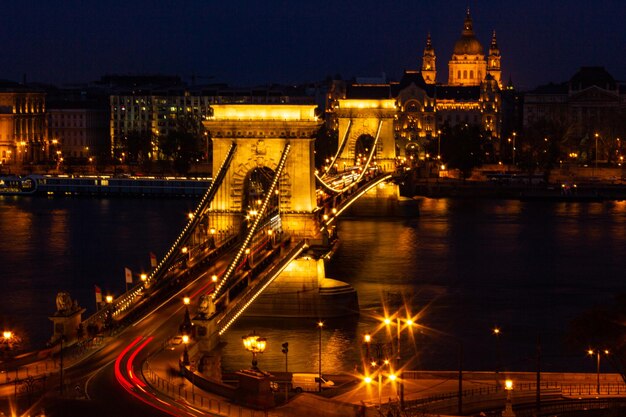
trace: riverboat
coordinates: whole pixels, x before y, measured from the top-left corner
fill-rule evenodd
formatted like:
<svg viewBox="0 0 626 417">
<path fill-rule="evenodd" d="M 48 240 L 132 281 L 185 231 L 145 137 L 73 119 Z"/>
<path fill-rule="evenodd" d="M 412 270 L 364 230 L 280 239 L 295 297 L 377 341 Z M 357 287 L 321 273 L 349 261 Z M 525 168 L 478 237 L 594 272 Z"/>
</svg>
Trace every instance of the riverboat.
<svg viewBox="0 0 626 417">
<path fill-rule="evenodd" d="M 211 184 L 212 178 L 151 177 L 115 176 L 56 176 L 45 175 L 33 177 L 36 182 L 37 193 L 50 196 L 70 196 L 74 195 L 97 196 L 157 197 L 201 197 Z"/>
<path fill-rule="evenodd" d="M 0 177 L 0 195 L 30 195 L 35 193 L 37 189 L 37 181 L 31 177 L 7 176 L 9 177 Z"/>
</svg>

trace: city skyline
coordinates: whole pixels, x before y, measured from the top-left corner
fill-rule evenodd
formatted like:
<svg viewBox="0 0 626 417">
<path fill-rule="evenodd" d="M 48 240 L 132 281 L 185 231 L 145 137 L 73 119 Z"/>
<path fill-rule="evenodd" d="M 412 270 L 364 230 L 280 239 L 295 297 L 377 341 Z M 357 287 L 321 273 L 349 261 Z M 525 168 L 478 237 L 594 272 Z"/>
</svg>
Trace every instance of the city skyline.
<svg viewBox="0 0 626 417">
<path fill-rule="evenodd" d="M 603 66 L 620 81 L 626 73 L 626 59 L 615 53 L 626 38 L 626 30 L 618 24 L 626 17 L 626 10 L 618 2 L 606 0 L 589 7 L 581 1 L 542 3 L 534 0 L 520 5 L 516 2 L 450 1 L 443 7 L 440 2 L 428 1 L 417 4 L 391 4 L 382 6 L 372 1 L 338 4 L 327 2 L 273 2 L 261 5 L 238 2 L 211 4 L 191 0 L 183 5 L 154 5 L 142 0 L 128 4 L 119 2 L 97 3 L 92 1 L 66 4 L 62 8 L 40 1 L 12 5 L 4 15 L 0 33 L 7 41 L 4 46 L 5 59 L 0 66 L 0 78 L 21 81 L 24 75 L 28 81 L 60 84 L 92 81 L 107 73 L 131 74 L 152 73 L 177 74 L 189 80 L 194 74 L 198 83 L 218 82 L 239 85 L 278 83 L 286 84 L 320 80 L 339 74 L 345 79 L 355 76 L 374 77 L 385 73 L 389 79 L 399 79 L 404 69 L 419 69 L 426 36 L 430 32 L 438 61 L 438 82 L 445 82 L 445 68 L 462 28 L 465 11 L 469 3 L 478 40 L 486 47 L 495 29 L 502 55 L 503 82 L 511 78 L 520 89 L 530 89 L 538 85 L 567 80 L 582 66 Z"/>
</svg>

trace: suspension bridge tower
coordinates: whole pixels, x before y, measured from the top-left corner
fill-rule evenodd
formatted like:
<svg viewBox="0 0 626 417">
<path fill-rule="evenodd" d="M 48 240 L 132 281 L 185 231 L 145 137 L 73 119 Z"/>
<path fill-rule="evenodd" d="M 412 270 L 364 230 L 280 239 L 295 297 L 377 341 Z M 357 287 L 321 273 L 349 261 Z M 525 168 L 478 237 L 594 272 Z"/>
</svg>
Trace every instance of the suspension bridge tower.
<svg viewBox="0 0 626 417">
<path fill-rule="evenodd" d="M 321 123 L 315 114 L 316 105 L 268 104 L 217 104 L 212 106 L 214 112 L 212 117 L 203 123 L 213 140 L 213 175 L 225 158 L 234 142 L 237 148 L 226 174 L 211 205 L 209 224 L 219 233 L 239 230 L 243 222 L 250 220 L 276 172 L 281 156 L 288 152 L 275 192 L 277 197 L 272 200 L 270 210 L 279 213 L 283 231 L 298 238 L 317 239 L 320 230 L 313 213 L 317 207 L 314 171 L 314 145 L 315 135 Z"/>
</svg>

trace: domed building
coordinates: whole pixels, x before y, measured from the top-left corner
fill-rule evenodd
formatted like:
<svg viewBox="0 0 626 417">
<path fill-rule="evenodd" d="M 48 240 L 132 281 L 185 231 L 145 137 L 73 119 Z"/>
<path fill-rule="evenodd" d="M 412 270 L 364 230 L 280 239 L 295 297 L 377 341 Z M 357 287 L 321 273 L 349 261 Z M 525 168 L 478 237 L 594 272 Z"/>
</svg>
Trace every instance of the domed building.
<svg viewBox="0 0 626 417">
<path fill-rule="evenodd" d="M 351 83 L 336 81 L 329 92 L 327 108 L 329 126 L 334 127 L 333 113 L 337 106 L 337 99 L 396 99 L 395 131 L 396 146 L 400 155 L 418 155 L 419 159 L 425 159 L 429 157 L 426 151 L 428 143 L 439 138 L 440 133 L 447 127 L 463 124 L 479 125 L 487 141 L 491 141 L 492 154 L 485 156 L 493 161 L 498 153 L 502 116 L 501 57 L 494 30 L 487 53 L 474 32 L 472 18 L 468 9 L 466 13 L 460 38 L 456 41 L 448 67 L 448 83 L 437 83 L 436 53 L 430 32 L 427 36 L 420 69 L 406 70 L 399 82 L 392 82 L 357 79 Z M 511 85 L 507 90 L 513 90 Z"/>
</svg>

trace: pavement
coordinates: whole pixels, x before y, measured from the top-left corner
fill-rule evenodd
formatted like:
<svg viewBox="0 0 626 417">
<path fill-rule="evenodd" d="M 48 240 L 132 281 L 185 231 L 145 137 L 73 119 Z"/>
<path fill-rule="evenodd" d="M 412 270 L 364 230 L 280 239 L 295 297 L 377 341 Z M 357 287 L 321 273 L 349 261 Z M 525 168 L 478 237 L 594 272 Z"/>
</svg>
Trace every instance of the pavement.
<svg viewBox="0 0 626 417">
<path fill-rule="evenodd" d="M 184 347 L 182 343 L 177 345 L 167 344 L 142 365 L 143 375 L 153 389 L 174 400 L 215 416 L 257 417 L 263 416 L 282 417 L 297 415 L 305 415 L 326 417 L 345 416 L 379 416 L 379 405 L 393 409 L 398 407 L 401 388 L 399 382 L 383 382 L 379 391 L 377 383 L 365 384 L 355 375 L 345 374 L 334 376 L 339 383 L 338 389 L 321 396 L 311 393 L 293 394 L 288 403 L 265 412 L 240 406 L 219 395 L 202 390 L 180 375 L 178 363 L 183 354 Z M 458 391 L 458 374 L 454 371 L 407 371 L 402 381 L 405 402 L 446 394 L 453 398 Z M 58 373 L 60 368 L 59 358 L 55 356 L 36 360 L 15 368 L 9 367 L 9 371 L 0 372 L 0 397 L 10 397 L 24 390 L 27 378 L 48 377 Z M 486 391 L 496 394 L 498 402 L 500 397 L 504 398 L 504 392 L 495 388 L 503 386 L 505 378 L 512 378 L 520 391 L 525 390 L 529 394 L 536 377 L 536 373 L 518 373 L 496 374 L 492 372 L 463 372 L 463 391 L 474 390 L 477 396 Z M 555 373 L 542 373 L 542 383 L 570 384 L 581 388 L 577 397 L 596 397 L 597 374 Z M 85 347 L 73 346 L 64 353 L 63 366 L 68 367 L 84 360 L 107 343 L 107 338 L 103 338 Z M 602 387 L 623 387 L 619 396 L 626 396 L 626 388 L 619 374 L 600 374 Z M 607 391 L 604 395 L 612 394 Z"/>
</svg>

